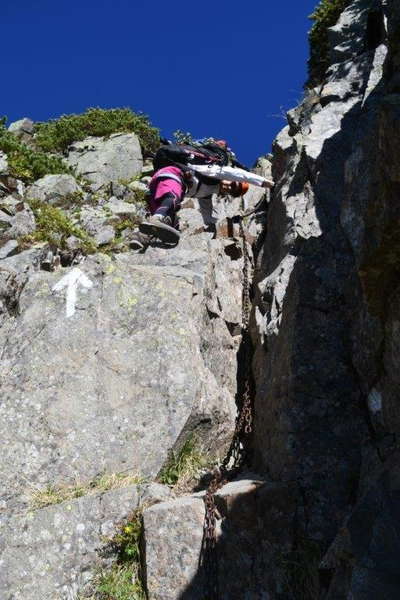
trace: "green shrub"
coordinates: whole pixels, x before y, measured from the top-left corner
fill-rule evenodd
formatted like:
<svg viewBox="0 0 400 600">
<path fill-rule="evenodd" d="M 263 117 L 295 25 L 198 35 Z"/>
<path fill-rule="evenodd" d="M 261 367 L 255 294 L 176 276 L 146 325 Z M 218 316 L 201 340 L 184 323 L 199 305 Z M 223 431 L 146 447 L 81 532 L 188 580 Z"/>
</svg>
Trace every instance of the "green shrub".
<svg viewBox="0 0 400 600">
<path fill-rule="evenodd" d="M 64 115 L 59 118 L 35 124 L 35 142 L 41 150 L 48 152 L 65 151 L 71 143 L 81 140 L 89 136 L 108 136 L 117 132 L 135 132 L 138 136 L 144 151 L 153 151 L 159 146 L 159 130 L 152 126 L 147 116 L 140 113 L 135 113 L 128 108 L 103 109 L 99 108 L 90 108 L 81 114 Z"/>
<path fill-rule="evenodd" d="M 31 234 L 23 239 L 22 242 L 43 241 L 51 243 L 58 247 L 65 248 L 65 241 L 69 236 L 73 235 L 82 240 L 82 249 L 87 253 L 92 253 L 96 251 L 96 245 L 93 239 L 84 231 L 80 227 L 76 226 L 62 210 L 37 200 L 30 200 L 29 204 L 35 216 L 37 229 Z"/>
<path fill-rule="evenodd" d="M 182 130 L 178 129 L 173 134 L 174 139 L 175 143 L 180 144 L 198 145 L 199 143 L 203 144 L 216 142 L 215 141 L 216 138 L 210 137 L 205 137 L 200 140 L 196 140 L 190 132 L 186 132 Z"/>
<path fill-rule="evenodd" d="M 8 132 L 5 125 L 7 119 L 3 118 L 0 121 L 0 150 L 6 152 L 11 175 L 27 183 L 30 183 L 48 174 L 72 173 L 72 170 L 59 157 L 46 154 L 41 151 L 34 150 L 16 138 L 12 133 Z"/>
<path fill-rule="evenodd" d="M 193 144 L 195 140 L 194 141 L 193 135 L 189 132 L 184 132 L 183 130 L 177 129 L 173 134 L 174 139 L 175 143 L 180 144 Z"/>
<path fill-rule="evenodd" d="M 313 13 L 309 17 L 314 23 L 309 33 L 310 51 L 310 57 L 308 63 L 308 67 L 309 79 L 307 83 L 307 87 L 312 87 L 321 82 L 329 65 L 329 56 L 328 29 L 336 24 L 342 11 L 350 4 L 351 0 L 321 0 Z"/>
</svg>

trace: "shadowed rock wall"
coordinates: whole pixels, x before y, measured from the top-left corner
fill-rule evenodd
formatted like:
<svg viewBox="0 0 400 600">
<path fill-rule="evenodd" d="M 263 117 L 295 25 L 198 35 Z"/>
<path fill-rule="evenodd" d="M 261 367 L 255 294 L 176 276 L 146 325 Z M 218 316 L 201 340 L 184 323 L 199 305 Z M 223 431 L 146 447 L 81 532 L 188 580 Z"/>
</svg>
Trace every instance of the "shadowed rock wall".
<svg viewBox="0 0 400 600">
<path fill-rule="evenodd" d="M 397 438 L 400 420 L 398 374 L 399 280 L 400 102 L 398 73 L 400 40 L 398 4 L 356 0 L 345 10 L 331 34 L 332 64 L 320 86 L 306 92 L 301 105 L 288 113 L 288 125 L 278 136 L 274 145 L 273 171 L 277 186 L 269 211 L 266 240 L 258 261 L 253 329 L 256 348 L 254 367 L 256 379 L 254 469 L 277 482 L 291 482 L 297 485 L 296 527 L 292 549 L 296 553 L 306 539 L 318 543 L 320 555 L 318 590 L 307 590 L 310 598 L 348 599 L 399 598 L 400 582 L 394 560 L 400 549 L 397 541 L 399 505 Z M 301 598 L 293 576 L 283 597 Z"/>
</svg>

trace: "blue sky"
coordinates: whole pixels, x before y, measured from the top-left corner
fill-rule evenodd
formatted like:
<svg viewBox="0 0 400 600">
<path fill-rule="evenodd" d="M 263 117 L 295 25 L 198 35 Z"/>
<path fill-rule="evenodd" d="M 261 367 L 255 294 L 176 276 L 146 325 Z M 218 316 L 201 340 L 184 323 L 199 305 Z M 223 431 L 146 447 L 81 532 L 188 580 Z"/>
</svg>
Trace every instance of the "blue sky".
<svg viewBox="0 0 400 600">
<path fill-rule="evenodd" d="M 227 139 L 241 161 L 251 165 L 256 157 L 269 151 L 274 136 L 286 124 L 281 114 L 299 101 L 306 76 L 306 63 L 308 56 L 307 32 L 312 24 L 307 18 L 318 0 L 228 0 L 194 2 L 178 0 L 172 2 L 125 0 L 2 0 L 2 89 L 0 99 L 0 115 L 6 115 L 10 121 L 26 116 L 36 120 L 45 120 L 64 114 L 82 112 L 89 106 L 112 107 L 128 106 L 146 113 L 167 138 L 177 129 L 193 132 L 195 137 L 212 136 Z"/>
</svg>

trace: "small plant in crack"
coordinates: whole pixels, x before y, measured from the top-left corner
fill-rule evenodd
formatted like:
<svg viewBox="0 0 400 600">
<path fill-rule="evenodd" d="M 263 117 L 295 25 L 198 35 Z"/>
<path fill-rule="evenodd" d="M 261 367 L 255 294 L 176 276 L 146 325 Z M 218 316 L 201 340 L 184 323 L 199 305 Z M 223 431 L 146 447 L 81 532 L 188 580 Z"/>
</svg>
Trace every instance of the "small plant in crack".
<svg viewBox="0 0 400 600">
<path fill-rule="evenodd" d="M 278 565 L 282 570 L 284 574 L 284 580 L 287 596 L 292 600 L 317 600 L 320 596 L 319 573 L 319 565 L 322 557 L 320 546 L 316 541 L 306 538 L 301 538 L 297 543 L 295 548 L 290 552 L 280 555 L 277 560 Z"/>
<path fill-rule="evenodd" d="M 115 562 L 110 568 L 101 570 L 97 573 L 87 589 L 86 595 L 81 595 L 79 600 L 126 600 L 145 600 L 146 598 L 141 578 L 140 561 L 140 541 L 142 533 L 142 509 L 137 509 L 119 526 L 116 533 L 112 538 L 104 540 L 106 542 L 102 552 L 103 557 L 116 556 Z"/>
<path fill-rule="evenodd" d="M 198 442 L 194 436 L 190 436 L 186 441 L 177 454 L 172 451 L 166 463 L 159 474 L 158 479 L 161 483 L 172 486 L 184 487 L 199 476 L 206 467 L 210 465 L 210 460 L 200 451 Z"/>
</svg>

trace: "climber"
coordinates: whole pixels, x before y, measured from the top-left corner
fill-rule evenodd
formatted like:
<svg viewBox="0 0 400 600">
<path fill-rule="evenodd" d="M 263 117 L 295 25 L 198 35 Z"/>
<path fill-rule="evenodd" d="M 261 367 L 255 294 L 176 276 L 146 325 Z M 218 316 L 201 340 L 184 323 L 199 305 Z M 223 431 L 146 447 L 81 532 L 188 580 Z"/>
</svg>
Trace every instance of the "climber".
<svg viewBox="0 0 400 600">
<path fill-rule="evenodd" d="M 233 154 L 228 148 L 225 140 L 214 141 L 197 145 L 179 144 L 165 144 L 159 148 L 154 157 L 153 162 L 154 168 L 156 172 L 165 167 L 175 166 L 183 170 L 195 171 L 197 179 L 202 183 L 218 186 L 219 180 L 240 181 L 269 188 L 273 187 L 273 181 L 262 177 L 253 173 L 239 165 Z"/>
<path fill-rule="evenodd" d="M 216 193 L 236 197 L 244 195 L 250 186 L 245 182 L 229 181 L 220 181 L 216 179 L 208 179 L 187 169 L 170 166 L 158 170 L 153 176 L 150 183 L 150 192 L 148 200 L 148 208 L 151 216 L 139 225 L 139 231 L 134 233 L 130 241 L 130 247 L 138 250 L 145 248 L 153 237 L 170 244 L 177 244 L 180 236 L 177 226 L 176 214 L 180 207 L 181 202 L 185 194 L 190 197 L 195 197 L 199 199 L 200 209 L 206 224 L 210 224 L 212 216 L 212 195 Z"/>
<path fill-rule="evenodd" d="M 213 194 L 237 197 L 242 196 L 248 191 L 250 183 L 264 187 L 271 187 L 272 182 L 258 175 L 239 169 L 214 165 L 188 165 L 179 167 L 173 166 L 164 167 L 156 172 L 151 179 L 148 206 L 151 216 L 139 225 L 139 231 L 134 233 L 130 241 L 131 247 L 138 250 L 145 248 L 150 242 L 151 238 L 155 238 L 167 243 L 176 245 L 179 241 L 180 234 L 177 228 L 176 214 L 185 195 L 189 197 L 196 197 L 199 202 L 199 207 L 206 227 L 214 227 L 217 220 L 212 201 Z"/>
</svg>

